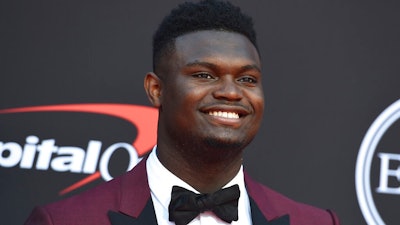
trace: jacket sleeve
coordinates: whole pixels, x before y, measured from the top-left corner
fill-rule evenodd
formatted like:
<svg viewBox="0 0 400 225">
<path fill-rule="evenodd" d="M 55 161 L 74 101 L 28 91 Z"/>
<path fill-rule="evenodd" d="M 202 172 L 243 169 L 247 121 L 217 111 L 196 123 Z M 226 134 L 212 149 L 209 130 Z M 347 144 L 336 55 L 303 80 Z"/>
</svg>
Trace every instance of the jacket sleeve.
<svg viewBox="0 0 400 225">
<path fill-rule="evenodd" d="M 330 215 L 331 215 L 333 223 L 331 224 L 336 225 L 340 225 L 340 223 L 338 217 L 335 212 L 332 212 L 334 211 L 327 209 L 329 210 L 327 210 Z"/>
<path fill-rule="evenodd" d="M 28 218 L 24 224 L 25 225 L 53 225 L 53 223 L 50 216 L 47 212 L 43 207 L 35 207 Z"/>
</svg>

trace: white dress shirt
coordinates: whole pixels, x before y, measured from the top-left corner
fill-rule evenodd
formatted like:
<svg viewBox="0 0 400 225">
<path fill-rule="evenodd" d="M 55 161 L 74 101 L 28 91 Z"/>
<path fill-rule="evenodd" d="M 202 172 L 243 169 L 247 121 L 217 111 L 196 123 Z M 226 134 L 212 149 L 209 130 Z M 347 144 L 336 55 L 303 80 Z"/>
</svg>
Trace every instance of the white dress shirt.
<svg viewBox="0 0 400 225">
<path fill-rule="evenodd" d="M 148 157 L 146 164 L 149 186 L 151 191 L 151 195 L 154 207 L 158 225 L 174 225 L 174 222 L 169 221 L 169 217 L 168 208 L 171 197 L 172 186 L 176 185 L 197 193 L 199 192 L 182 180 L 176 176 L 163 166 L 156 155 L 156 146 Z M 230 224 L 235 225 L 252 225 L 250 204 L 248 195 L 245 187 L 243 169 L 243 165 L 236 176 L 227 184 L 223 187 L 229 187 L 238 183 L 240 191 L 240 197 L 238 203 L 238 221 L 234 221 Z M 214 225 L 229 224 L 220 219 L 214 214 L 211 212 L 207 211 L 202 213 L 190 222 L 188 225 Z"/>
</svg>

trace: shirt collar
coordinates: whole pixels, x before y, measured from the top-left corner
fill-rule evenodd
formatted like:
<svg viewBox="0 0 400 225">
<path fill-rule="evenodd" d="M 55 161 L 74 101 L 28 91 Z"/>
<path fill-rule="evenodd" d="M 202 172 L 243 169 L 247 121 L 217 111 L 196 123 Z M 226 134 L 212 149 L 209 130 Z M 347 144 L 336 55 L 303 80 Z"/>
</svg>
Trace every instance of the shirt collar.
<svg viewBox="0 0 400 225">
<path fill-rule="evenodd" d="M 149 186 L 152 194 L 161 205 L 167 210 L 171 197 L 172 186 L 176 185 L 197 193 L 200 193 L 187 183 L 182 180 L 169 171 L 167 168 L 165 168 L 159 160 L 156 154 L 156 145 L 147 160 L 147 170 Z M 246 207 L 248 200 L 248 198 L 245 186 L 244 179 L 243 167 L 242 165 L 237 174 L 231 181 L 227 183 L 224 187 L 228 187 L 234 185 L 238 183 L 241 194 L 239 201 L 239 207 Z"/>
</svg>

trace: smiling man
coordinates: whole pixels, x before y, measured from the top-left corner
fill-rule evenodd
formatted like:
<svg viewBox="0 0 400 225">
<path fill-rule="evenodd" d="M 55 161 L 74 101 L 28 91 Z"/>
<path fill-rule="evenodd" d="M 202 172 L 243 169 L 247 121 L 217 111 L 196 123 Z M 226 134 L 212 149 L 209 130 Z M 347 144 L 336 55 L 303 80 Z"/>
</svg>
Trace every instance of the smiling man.
<svg viewBox="0 0 400 225">
<path fill-rule="evenodd" d="M 145 160 L 141 161 L 133 170 L 122 176 L 81 194 L 65 200 L 35 209 L 26 224 L 85 225 L 121 224 L 199 225 L 226 224 L 255 225 L 259 224 L 276 225 L 339 225 L 337 217 L 332 211 L 320 209 L 296 202 L 252 180 L 243 170 L 242 157 L 245 149 L 255 136 L 258 130 L 263 116 L 264 102 L 262 83 L 262 68 L 251 18 L 245 15 L 236 7 L 229 3 L 209 0 L 195 3 L 182 3 L 164 19 L 154 36 L 153 43 L 153 57 L 154 71 L 147 74 L 144 81 L 145 90 L 152 104 L 159 109 L 157 145 Z"/>
<path fill-rule="evenodd" d="M 198 191 L 207 193 L 217 190 L 230 181 L 238 172 L 241 167 L 243 150 L 255 136 L 262 118 L 264 105 L 261 77 L 261 66 L 257 51 L 253 44 L 244 36 L 239 33 L 211 30 L 193 32 L 179 36 L 175 40 L 175 50 L 167 57 L 163 57 L 155 73 L 148 73 L 145 79 L 145 87 L 153 105 L 160 108 L 159 118 L 157 155 L 162 164 L 175 175 L 191 185 Z"/>
</svg>

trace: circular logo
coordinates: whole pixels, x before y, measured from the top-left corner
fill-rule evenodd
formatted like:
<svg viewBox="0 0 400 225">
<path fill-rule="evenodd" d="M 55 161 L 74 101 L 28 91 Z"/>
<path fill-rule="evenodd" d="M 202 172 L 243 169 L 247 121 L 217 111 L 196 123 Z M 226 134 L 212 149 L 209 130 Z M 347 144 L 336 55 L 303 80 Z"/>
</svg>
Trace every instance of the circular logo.
<svg viewBox="0 0 400 225">
<path fill-rule="evenodd" d="M 400 182 L 400 166 L 394 168 L 392 164 L 399 164 L 400 160 L 400 154 L 379 152 L 380 153 L 375 153 L 379 143 L 384 135 L 388 130 L 400 117 L 400 99 L 399 99 L 383 111 L 372 124 L 368 130 L 361 144 L 358 155 L 356 165 L 355 182 L 357 195 L 360 208 L 366 221 L 370 225 L 384 225 L 385 223 L 377 209 L 374 199 L 374 194 L 371 189 L 373 181 L 371 181 L 371 170 L 374 159 L 380 159 L 379 176 L 378 183 L 379 183 L 378 187 L 374 189 L 375 193 L 389 195 L 400 195 L 400 187 L 398 184 L 394 185 L 391 181 L 395 180 L 396 182 Z"/>
</svg>

